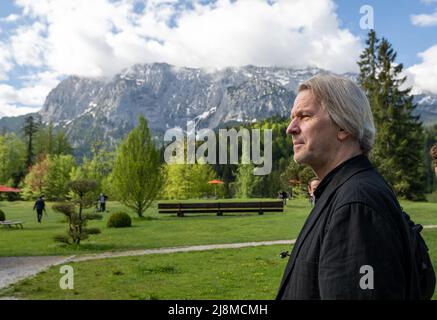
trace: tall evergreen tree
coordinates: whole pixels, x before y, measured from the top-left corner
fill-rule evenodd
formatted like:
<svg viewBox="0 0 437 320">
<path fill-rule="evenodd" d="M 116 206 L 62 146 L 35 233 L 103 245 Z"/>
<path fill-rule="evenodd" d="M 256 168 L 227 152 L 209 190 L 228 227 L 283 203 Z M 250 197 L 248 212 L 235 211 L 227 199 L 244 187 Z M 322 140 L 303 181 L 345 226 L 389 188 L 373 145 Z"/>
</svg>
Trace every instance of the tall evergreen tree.
<svg viewBox="0 0 437 320">
<path fill-rule="evenodd" d="M 27 145 L 26 164 L 27 168 L 30 168 L 34 162 L 35 158 L 34 147 L 34 139 L 37 132 L 38 132 L 39 126 L 34 117 L 30 115 L 30 116 L 26 117 L 25 122 L 23 129 L 23 131 L 26 141 Z"/>
<path fill-rule="evenodd" d="M 164 182 L 164 177 L 160 165 L 160 155 L 153 142 L 152 137 L 145 118 L 140 116 L 138 126 L 131 131 L 126 139 L 117 148 L 115 164 L 113 170 L 113 185 L 118 194 L 120 201 L 127 206 L 135 210 L 138 216 L 142 217 L 145 210 L 149 207 L 160 191 Z"/>
<path fill-rule="evenodd" d="M 399 196 L 409 199 L 418 200 L 424 198 L 425 184 L 425 174 L 423 150 L 424 137 L 421 121 L 413 113 L 416 107 L 413 102 L 413 98 L 410 94 L 411 88 L 404 88 L 406 77 L 402 76 L 403 65 L 396 62 L 396 53 L 387 39 L 379 40 L 373 30 L 368 33 L 367 47 L 361 55 L 358 63 L 360 67 L 359 83 L 367 93 L 372 109 L 377 133 L 372 155 L 372 160 L 379 170 Z"/>
</svg>

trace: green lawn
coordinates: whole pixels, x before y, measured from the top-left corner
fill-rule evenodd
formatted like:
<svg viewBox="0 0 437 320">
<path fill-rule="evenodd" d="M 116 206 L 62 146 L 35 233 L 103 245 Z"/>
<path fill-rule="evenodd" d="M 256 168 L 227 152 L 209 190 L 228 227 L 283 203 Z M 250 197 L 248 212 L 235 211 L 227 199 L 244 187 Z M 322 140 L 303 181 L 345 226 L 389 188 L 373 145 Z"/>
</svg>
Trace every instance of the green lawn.
<svg viewBox="0 0 437 320">
<path fill-rule="evenodd" d="M 75 271 L 75 290 L 63 290 L 59 289 L 59 267 L 55 267 L 0 291 L 0 296 L 12 296 L 28 299 L 274 299 L 287 259 L 279 259 L 279 252 L 290 249 L 287 245 L 273 246 L 185 253 L 148 255 L 139 257 L 116 258 L 76 263 L 71 263 Z M 136 249 L 191 245 L 287 239 L 296 238 L 310 210 L 307 200 L 303 199 L 288 201 L 285 213 L 267 213 L 261 216 L 254 213 L 225 215 L 220 217 L 215 215 L 195 215 L 179 218 L 174 215 L 158 215 L 155 204 L 146 214 L 146 219 L 133 218 L 133 227 L 126 229 L 108 229 L 105 224 L 110 213 L 106 213 L 103 221 L 92 221 L 89 225 L 101 228 L 102 233 L 87 240 L 77 249 L 55 243 L 52 239 L 54 235 L 65 232 L 66 227 L 61 215 L 53 212 L 49 203 L 48 217 L 40 225 L 36 221 L 36 214 L 31 210 L 32 202 L 1 202 L 0 208 L 5 211 L 8 219 L 17 219 L 25 221 L 25 230 L 0 229 L 0 256 L 79 254 L 112 250 Z M 402 201 L 402 205 L 416 223 L 437 225 L 437 204 L 431 203 Z M 433 263 L 437 267 L 437 229 L 425 229 L 423 233 L 429 247 Z M 111 212 L 127 209 L 118 203 L 111 202 L 107 205 Z M 134 218 L 135 213 L 128 211 Z"/>
<path fill-rule="evenodd" d="M 307 200 L 303 199 L 295 199 L 288 202 L 284 213 L 266 213 L 261 216 L 255 213 L 239 214 L 228 214 L 220 217 L 213 214 L 203 214 L 189 215 L 181 219 L 175 215 L 161 215 L 157 213 L 156 203 L 147 211 L 144 219 L 137 218 L 135 214 L 118 203 L 112 202 L 108 203 L 109 213 L 104 213 L 104 219 L 100 221 L 90 221 L 89 226 L 101 228 L 102 233 L 83 241 L 79 249 L 54 242 L 52 237 L 66 232 L 67 226 L 62 215 L 51 210 L 51 204 L 48 204 L 48 218 L 44 217 L 43 223 L 38 224 L 36 220 L 36 213 L 32 211 L 32 202 L 0 202 L 0 208 L 5 211 L 7 219 L 21 220 L 25 222 L 23 230 L 0 228 L 0 256 L 62 255 L 92 253 L 105 251 L 135 249 L 154 248 L 176 246 L 243 242 L 256 241 L 292 239 L 296 238 L 310 210 Z M 436 203 L 414 202 L 402 202 L 403 207 L 413 218 L 418 223 L 425 224 L 437 224 L 437 207 Z M 133 226 L 128 229 L 110 229 L 105 226 L 110 213 L 118 210 L 126 210 L 133 218 Z"/>
<path fill-rule="evenodd" d="M 214 214 L 202 214 L 190 215 L 180 218 L 175 215 L 164 215 L 157 212 L 156 203 L 146 213 L 144 219 L 139 219 L 133 212 L 128 210 L 118 203 L 111 202 L 107 205 L 111 213 L 105 213 L 102 221 L 90 221 L 89 226 L 101 228 L 102 233 L 82 242 L 79 249 L 53 242 L 53 235 L 65 233 L 67 226 L 63 221 L 62 215 L 51 210 L 51 204 L 48 204 L 48 218 L 44 217 L 43 223 L 38 224 L 36 220 L 36 213 L 32 212 L 32 204 L 28 202 L 2 203 L 2 208 L 6 213 L 7 219 L 16 219 L 25 221 L 24 230 L 19 230 L 0 228 L 0 256 L 58 255 L 79 254 L 115 250 L 154 248 L 176 246 L 210 244 L 285 239 L 291 239 L 297 236 L 310 209 L 307 201 L 303 199 L 289 202 L 284 213 L 266 213 L 262 216 L 256 213 L 228 214 L 219 217 Z M 105 227 L 109 214 L 118 210 L 126 210 L 133 219 L 133 227 L 126 229 L 112 229 Z"/>
<path fill-rule="evenodd" d="M 0 292 L 0 296 L 11 296 L 28 299 L 273 299 L 287 259 L 280 259 L 278 254 L 288 246 L 268 246 L 240 249 L 229 249 L 186 253 L 152 255 L 137 257 L 116 258 L 76 263 L 69 264 L 74 268 L 74 290 L 62 290 L 59 286 L 60 272 L 58 267 L 54 267 L 49 270 Z"/>
<path fill-rule="evenodd" d="M 1 291 L 0 296 L 12 296 L 25 299 L 139 299 L 218 299 L 274 299 L 287 259 L 279 259 L 279 252 L 290 249 L 285 245 L 270 246 L 249 248 L 216 250 L 200 252 L 149 255 L 145 256 L 116 258 L 76 263 L 69 264 L 74 268 L 74 290 L 61 290 L 59 286 L 60 275 L 58 267 L 53 267 L 48 270 Z M 425 238 L 431 249 L 433 264 L 437 267 L 437 229 L 429 229 L 424 231 Z M 437 300 L 437 292 L 433 298 Z"/>
</svg>

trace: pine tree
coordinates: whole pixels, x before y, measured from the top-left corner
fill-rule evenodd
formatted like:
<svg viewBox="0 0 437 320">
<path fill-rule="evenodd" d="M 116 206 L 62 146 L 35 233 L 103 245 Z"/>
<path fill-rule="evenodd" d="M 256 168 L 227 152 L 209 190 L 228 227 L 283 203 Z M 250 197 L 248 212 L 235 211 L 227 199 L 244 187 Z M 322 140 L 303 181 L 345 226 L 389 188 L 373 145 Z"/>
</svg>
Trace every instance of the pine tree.
<svg viewBox="0 0 437 320">
<path fill-rule="evenodd" d="M 117 147 L 115 164 L 113 170 L 113 185 L 118 195 L 120 201 L 128 207 L 134 209 L 140 218 L 143 216 L 144 211 L 148 208 L 159 193 L 164 183 L 164 178 L 160 165 L 160 155 L 153 142 L 151 134 L 146 121 L 144 117 L 140 117 L 138 126 L 131 131 L 126 139 Z"/>
<path fill-rule="evenodd" d="M 25 124 L 23 128 L 24 135 L 27 143 L 27 147 L 26 164 L 27 168 L 31 167 L 34 162 L 35 158 L 34 147 L 33 141 L 34 143 L 34 138 L 39 129 L 39 125 L 35 120 L 33 116 L 28 116 L 25 120 Z"/>
<path fill-rule="evenodd" d="M 360 69 L 359 82 L 366 92 L 372 108 L 377 134 L 371 157 L 375 165 L 399 196 L 409 199 L 419 200 L 424 198 L 425 176 L 423 150 L 424 138 L 422 125 L 418 117 L 412 114 L 416 107 L 413 102 L 413 98 L 410 94 L 411 88 L 403 88 L 406 78 L 402 76 L 403 65 L 396 63 L 396 53 L 387 39 L 378 40 L 373 29 L 369 34 L 366 42 L 368 47 L 361 54 L 359 63 Z"/>
</svg>

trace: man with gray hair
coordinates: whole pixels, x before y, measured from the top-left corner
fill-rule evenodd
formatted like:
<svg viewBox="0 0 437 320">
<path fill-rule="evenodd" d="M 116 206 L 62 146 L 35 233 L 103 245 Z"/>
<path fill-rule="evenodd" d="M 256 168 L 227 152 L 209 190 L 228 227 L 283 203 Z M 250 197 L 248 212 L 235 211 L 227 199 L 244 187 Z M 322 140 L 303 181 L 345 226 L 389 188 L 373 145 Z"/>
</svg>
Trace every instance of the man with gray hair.
<svg viewBox="0 0 437 320">
<path fill-rule="evenodd" d="M 315 192 L 315 205 L 298 237 L 285 270 L 278 294 L 276 299 L 417 299 L 417 293 L 412 246 L 408 226 L 396 197 L 383 178 L 374 168 L 368 158 L 375 140 L 375 130 L 371 109 L 365 93 L 349 79 L 327 74 L 319 74 L 300 85 L 291 114 L 291 121 L 286 131 L 293 139 L 294 161 L 310 166 L 321 181 Z"/>
</svg>

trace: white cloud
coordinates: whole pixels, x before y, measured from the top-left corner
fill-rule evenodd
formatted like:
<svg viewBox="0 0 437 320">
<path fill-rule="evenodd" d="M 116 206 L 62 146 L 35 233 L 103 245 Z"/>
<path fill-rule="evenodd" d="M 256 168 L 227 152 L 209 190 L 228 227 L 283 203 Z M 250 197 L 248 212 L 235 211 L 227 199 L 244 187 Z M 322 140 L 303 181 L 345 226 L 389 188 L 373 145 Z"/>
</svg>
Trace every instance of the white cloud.
<svg viewBox="0 0 437 320">
<path fill-rule="evenodd" d="M 99 76 L 112 75 L 121 69 L 135 63 L 166 62 L 180 66 L 207 67 L 220 67 L 253 64 L 262 65 L 316 66 L 340 72 L 356 70 L 356 61 L 360 48 L 359 39 L 344 29 L 340 29 L 332 0 L 280 0 L 270 6 L 266 0 L 240 0 L 233 3 L 228 0 L 219 0 L 215 4 L 203 5 L 194 0 L 194 9 L 177 11 L 174 5 L 175 1 L 149 1 L 141 14 L 134 13 L 134 0 L 113 2 L 102 0 L 89 1 L 85 0 L 68 1 L 64 0 L 18 0 L 17 4 L 21 6 L 25 15 L 36 18 L 39 24 L 31 26 L 25 35 L 20 31 L 20 38 L 12 43 L 33 43 L 34 50 L 24 49 L 19 61 L 36 62 L 39 55 L 43 52 L 43 60 L 50 69 L 63 74 L 74 74 L 86 76 Z M 43 23 L 47 23 L 46 38 L 42 35 Z M 176 25 L 172 28 L 167 23 L 173 18 Z"/>
<path fill-rule="evenodd" d="M 176 0 L 154 0 L 145 2 L 145 9 L 140 13 L 133 11 L 138 0 L 122 0 L 118 1 L 104 0 L 16 0 L 15 4 L 22 9 L 20 20 L 28 24 L 22 24 L 13 31 L 6 45 L 10 56 L 0 52 L 0 79 L 6 79 L 11 67 L 11 61 L 21 66 L 36 68 L 57 76 L 74 74 L 81 76 L 110 76 L 136 63 L 166 62 L 177 66 L 212 67 L 240 66 L 250 64 L 264 66 L 276 65 L 298 67 L 314 66 L 338 72 L 357 71 L 356 62 L 361 49 L 359 39 L 346 29 L 341 29 L 335 12 L 336 8 L 333 0 L 278 0 L 272 4 L 265 0 L 220 0 L 208 5 L 201 4 L 199 0 L 192 1 L 194 9 L 189 9 Z M 30 105 L 43 104 L 42 93 L 46 94 L 48 86 L 55 84 L 57 80 L 42 84 L 35 82 L 14 91 L 24 94 L 24 98 L 17 95 L 16 103 L 27 101 Z"/>
<path fill-rule="evenodd" d="M 437 44 L 429 48 L 425 51 L 418 54 L 418 56 L 422 59 L 422 63 L 414 65 L 407 69 L 407 73 L 409 76 L 409 81 L 414 87 L 418 91 L 428 91 L 437 94 Z"/>
<path fill-rule="evenodd" d="M 50 91 L 52 89 L 60 82 L 58 73 L 43 72 L 30 76 L 23 77 L 23 86 L 20 88 L 14 88 L 13 86 L 5 84 L 0 84 L 0 112 L 4 114 L 6 109 L 8 113 L 11 113 L 14 105 L 19 106 L 17 111 L 19 115 L 28 112 L 31 112 L 27 110 L 37 111 L 40 107 L 41 108 L 46 97 Z"/>
<path fill-rule="evenodd" d="M 2 84 L 0 84 L 0 118 L 6 116 L 16 116 L 38 111 L 40 109 L 35 107 L 23 106 L 17 106 L 17 101 L 19 97 L 20 92 L 16 90 L 11 86 Z"/>
<path fill-rule="evenodd" d="M 429 26 L 433 26 L 437 25 L 437 9 L 434 13 L 430 14 L 424 14 L 412 15 L 411 17 L 411 21 L 413 25 L 425 27 Z"/>
<path fill-rule="evenodd" d="M 26 114 L 36 112 L 40 109 L 39 108 L 23 107 L 18 107 L 15 105 L 6 105 L 2 104 L 0 107 L 0 118 L 4 117 L 17 116 Z"/>
<path fill-rule="evenodd" d="M 46 42 L 44 40 L 42 35 L 45 31 L 45 27 L 41 22 L 36 22 L 31 25 L 17 28 L 14 33 L 10 38 L 10 46 L 11 54 L 16 64 L 23 66 L 40 67 L 44 65 L 44 57 L 46 50 L 45 46 Z"/>
<path fill-rule="evenodd" d="M 7 47 L 4 43 L 0 42 L 0 80 L 8 80 L 8 72 L 13 69 L 13 64 L 10 60 L 11 57 L 10 52 Z"/>
<path fill-rule="evenodd" d="M 6 17 L 0 19 L 0 21 L 8 23 L 17 22 L 15 21 L 19 20 L 20 16 L 16 14 L 11 14 Z"/>
</svg>

